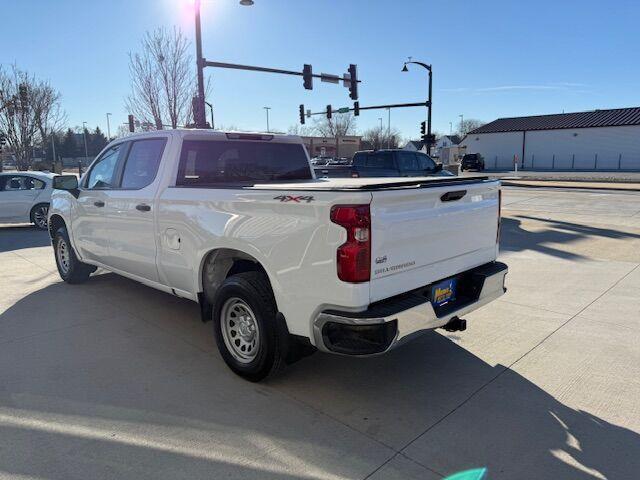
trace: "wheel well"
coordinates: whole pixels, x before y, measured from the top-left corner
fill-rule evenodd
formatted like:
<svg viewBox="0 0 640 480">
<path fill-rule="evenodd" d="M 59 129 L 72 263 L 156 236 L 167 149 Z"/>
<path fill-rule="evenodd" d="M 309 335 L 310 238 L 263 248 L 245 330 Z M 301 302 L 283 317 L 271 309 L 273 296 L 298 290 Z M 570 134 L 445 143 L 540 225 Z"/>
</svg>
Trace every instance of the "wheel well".
<svg viewBox="0 0 640 480">
<path fill-rule="evenodd" d="M 244 272 L 253 271 L 258 271 L 263 272 L 268 279 L 266 271 L 257 259 L 243 252 L 231 249 L 218 249 L 210 252 L 206 255 L 203 261 L 201 271 L 201 292 L 199 296 L 203 321 L 207 321 L 211 319 L 210 309 L 213 303 L 218 289 L 225 279 L 233 275 Z"/>
<path fill-rule="evenodd" d="M 66 225 L 63 218 L 59 215 L 53 215 L 50 217 L 49 224 L 49 234 L 52 240 L 55 234 L 55 233 L 58 229 L 62 227 L 66 227 Z"/>
</svg>

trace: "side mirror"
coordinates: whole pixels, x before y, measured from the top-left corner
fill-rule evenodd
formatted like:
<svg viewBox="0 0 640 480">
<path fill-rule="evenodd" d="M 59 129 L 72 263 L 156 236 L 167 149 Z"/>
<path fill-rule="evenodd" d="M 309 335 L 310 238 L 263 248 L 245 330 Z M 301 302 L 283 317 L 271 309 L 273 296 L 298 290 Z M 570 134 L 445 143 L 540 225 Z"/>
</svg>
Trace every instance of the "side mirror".
<svg viewBox="0 0 640 480">
<path fill-rule="evenodd" d="M 443 170 L 443 164 L 439 163 L 437 163 L 433 171 L 435 172 L 439 172 Z"/>
<path fill-rule="evenodd" d="M 73 175 L 61 175 L 53 178 L 53 188 L 55 189 L 68 191 L 77 198 L 79 193 L 79 187 L 78 180 L 77 176 Z"/>
</svg>

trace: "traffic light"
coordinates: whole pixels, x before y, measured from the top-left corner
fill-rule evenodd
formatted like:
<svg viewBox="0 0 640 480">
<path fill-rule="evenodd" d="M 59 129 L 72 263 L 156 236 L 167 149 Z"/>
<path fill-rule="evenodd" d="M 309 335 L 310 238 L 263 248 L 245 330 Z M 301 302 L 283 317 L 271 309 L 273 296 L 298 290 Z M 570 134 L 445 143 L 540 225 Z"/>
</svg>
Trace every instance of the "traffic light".
<svg viewBox="0 0 640 480">
<path fill-rule="evenodd" d="M 354 116 L 359 116 L 360 112 L 359 100 L 354 102 L 354 107 L 353 112 L 354 110 Z"/>
<path fill-rule="evenodd" d="M 129 114 L 128 117 L 128 124 L 129 132 L 133 132 L 132 133 L 135 131 L 134 120 L 134 116 L 131 114 Z"/>
<path fill-rule="evenodd" d="M 349 87 L 350 95 L 349 95 L 352 100 L 358 100 L 358 92 L 357 69 L 357 65 L 351 63 L 348 70 L 350 77 L 350 83 Z"/>
<path fill-rule="evenodd" d="M 326 113 L 327 119 L 331 119 L 332 117 L 332 109 L 331 105 L 327 105 L 326 109 Z"/>
<path fill-rule="evenodd" d="M 305 118 L 304 105 L 302 104 L 300 105 L 299 106 L 299 112 L 300 124 L 305 124 Z"/>
<path fill-rule="evenodd" d="M 422 121 L 420 125 L 421 125 L 421 135 L 423 135 L 424 136 L 426 132 L 426 121 Z"/>
<path fill-rule="evenodd" d="M 312 66 L 309 64 L 304 64 L 303 69 L 303 82 L 304 88 L 308 90 L 312 90 L 313 88 Z"/>
</svg>

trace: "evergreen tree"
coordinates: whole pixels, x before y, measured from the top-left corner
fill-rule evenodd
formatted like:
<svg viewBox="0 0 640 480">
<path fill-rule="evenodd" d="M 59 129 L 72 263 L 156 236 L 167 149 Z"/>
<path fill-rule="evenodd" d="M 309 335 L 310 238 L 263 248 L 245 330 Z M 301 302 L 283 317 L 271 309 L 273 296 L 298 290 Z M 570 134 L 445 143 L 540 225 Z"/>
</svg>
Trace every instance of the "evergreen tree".
<svg viewBox="0 0 640 480">
<path fill-rule="evenodd" d="M 74 157 L 78 156 L 78 146 L 76 140 L 76 135 L 70 127 L 65 133 L 60 147 L 60 151 L 59 155 L 64 158 L 67 157 Z"/>
<path fill-rule="evenodd" d="M 92 156 L 97 156 L 100 151 L 108 144 L 108 140 L 104 134 L 98 126 L 93 133 L 90 133 L 87 138 L 89 155 Z"/>
</svg>

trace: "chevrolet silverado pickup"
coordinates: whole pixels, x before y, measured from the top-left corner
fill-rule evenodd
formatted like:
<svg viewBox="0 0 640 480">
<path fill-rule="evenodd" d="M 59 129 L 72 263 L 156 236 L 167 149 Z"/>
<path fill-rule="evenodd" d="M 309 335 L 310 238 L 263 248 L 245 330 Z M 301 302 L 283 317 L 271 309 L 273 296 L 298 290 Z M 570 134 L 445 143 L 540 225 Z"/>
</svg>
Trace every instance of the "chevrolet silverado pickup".
<svg viewBox="0 0 640 480">
<path fill-rule="evenodd" d="M 296 136 L 192 130 L 170 130 L 133 135 L 113 141 L 101 152 L 81 179 L 71 175 L 56 176 L 49 214 L 49 228 L 58 271 L 63 280 L 71 284 L 85 281 L 99 267 L 176 296 L 199 302 L 203 321 L 212 321 L 215 340 L 224 360 L 236 374 L 257 382 L 281 367 L 317 350 L 345 355 L 365 356 L 384 353 L 422 332 L 436 328 L 463 330 L 466 324 L 461 316 L 503 295 L 507 266 L 496 261 L 500 226 L 500 182 L 482 177 L 366 178 L 316 179 L 301 139 Z"/>
</svg>

